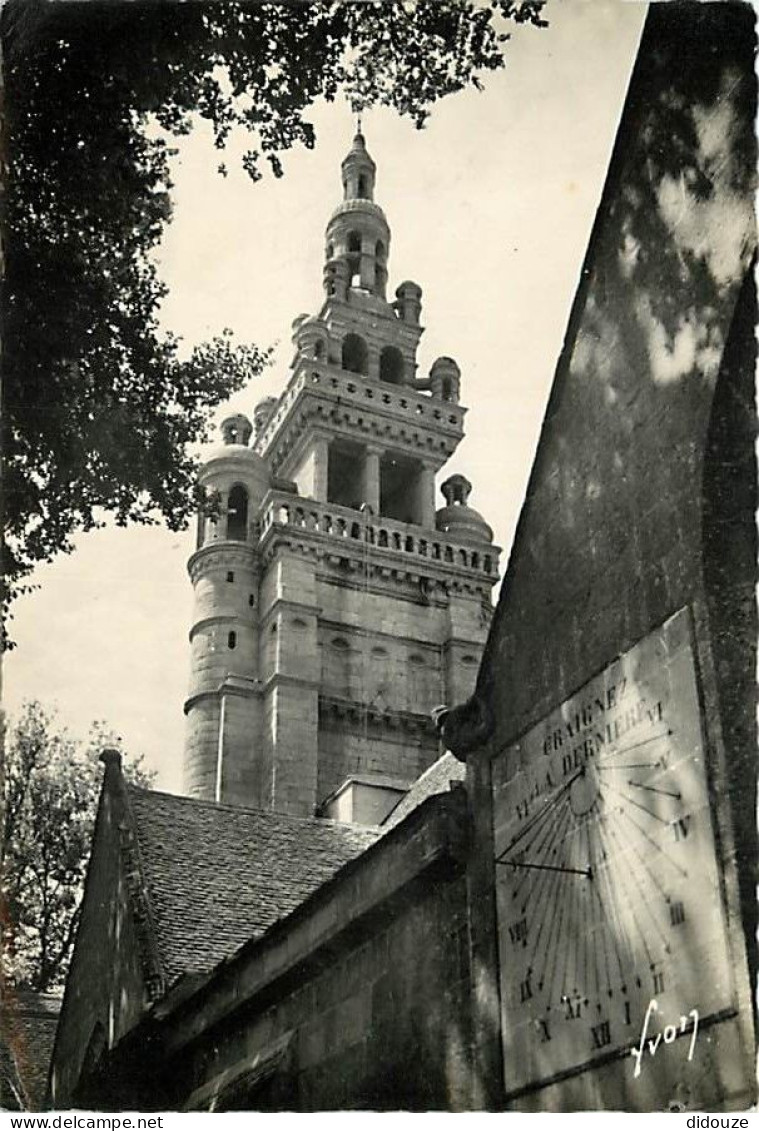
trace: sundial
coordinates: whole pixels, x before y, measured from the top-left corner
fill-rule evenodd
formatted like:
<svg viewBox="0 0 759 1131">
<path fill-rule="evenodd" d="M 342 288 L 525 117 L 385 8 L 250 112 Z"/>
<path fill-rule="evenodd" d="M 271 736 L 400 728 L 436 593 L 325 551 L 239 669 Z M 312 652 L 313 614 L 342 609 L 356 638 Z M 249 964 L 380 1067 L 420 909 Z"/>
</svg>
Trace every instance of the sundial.
<svg viewBox="0 0 759 1131">
<path fill-rule="evenodd" d="M 629 1055 L 639 1038 L 649 1003 L 655 999 L 658 1018 L 678 1023 L 678 1038 L 687 1038 L 694 1010 L 703 1023 L 730 1010 L 733 992 L 709 798 L 709 786 L 688 612 L 684 609 L 624 655 L 618 658 L 517 742 L 497 754 L 493 767 L 493 800 L 502 1019 L 506 1089 L 510 1097 L 612 1060 L 630 1058 L 624 1070 L 632 1075 L 636 1063 Z"/>
</svg>

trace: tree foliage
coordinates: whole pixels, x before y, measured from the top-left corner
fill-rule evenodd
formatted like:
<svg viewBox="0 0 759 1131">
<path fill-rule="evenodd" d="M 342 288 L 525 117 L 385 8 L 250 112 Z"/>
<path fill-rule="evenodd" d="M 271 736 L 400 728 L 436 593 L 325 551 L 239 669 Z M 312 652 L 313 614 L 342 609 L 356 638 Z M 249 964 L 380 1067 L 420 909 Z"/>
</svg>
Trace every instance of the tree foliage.
<svg viewBox="0 0 759 1131">
<path fill-rule="evenodd" d="M 86 743 L 77 742 L 57 726 L 54 719 L 37 701 L 26 704 L 7 739 L 3 788 L 3 825 L 0 843 L 0 879 L 2 883 L 2 943 L 3 975 L 22 987 L 42 992 L 63 986 L 79 919 L 80 905 L 102 775 L 98 754 L 107 746 L 120 748 L 122 742 L 101 723 L 93 723 Z M 143 770 L 139 761 L 124 762 L 127 779 L 148 787 L 152 777 Z"/>
<path fill-rule="evenodd" d="M 6 578 L 16 589 L 36 564 L 72 547 L 72 535 L 97 525 L 107 511 L 120 523 L 165 520 L 172 529 L 182 526 L 193 503 L 195 468 L 187 443 L 203 438 L 210 411 L 262 370 L 267 354 L 259 348 L 234 346 L 228 333 L 184 356 L 176 339 L 160 333 L 158 315 L 164 289 L 151 256 L 171 215 L 170 144 L 150 124 L 177 136 L 188 133 L 198 117 L 210 122 L 220 151 L 234 128 L 250 131 L 251 145 L 242 162 L 255 180 L 266 162 L 281 176 L 280 154 L 295 144 L 314 146 L 314 130 L 303 114 L 317 98 L 333 100 L 341 89 L 357 109 L 380 102 L 422 126 L 435 100 L 461 89 L 503 64 L 506 20 L 539 24 L 543 0 L 356 0 L 277 3 L 38 0 L 10 0 L 2 10 L 6 147 L 4 340 L 3 344 Z"/>
<path fill-rule="evenodd" d="M 635 106 L 638 158 L 626 171 L 626 190 L 618 205 L 624 239 L 615 267 L 615 283 L 631 291 L 644 292 L 652 316 L 661 328 L 671 352 L 684 323 L 683 290 L 692 298 L 686 321 L 712 327 L 718 319 L 716 313 L 726 293 L 741 280 L 723 274 L 717 251 L 730 228 L 741 234 L 743 266 L 749 262 L 756 237 L 752 203 L 756 187 L 756 85 L 754 73 L 755 15 L 750 4 L 687 4 L 660 11 L 644 39 L 637 67 L 638 100 Z M 722 242 L 714 235 L 719 226 L 724 229 Z"/>
</svg>

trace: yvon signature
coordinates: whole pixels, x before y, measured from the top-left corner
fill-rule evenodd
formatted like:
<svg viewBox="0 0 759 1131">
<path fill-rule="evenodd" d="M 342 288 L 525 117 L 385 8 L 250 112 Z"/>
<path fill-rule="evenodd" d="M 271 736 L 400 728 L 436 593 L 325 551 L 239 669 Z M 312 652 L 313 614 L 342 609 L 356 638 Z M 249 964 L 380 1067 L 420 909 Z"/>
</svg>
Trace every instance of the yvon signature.
<svg viewBox="0 0 759 1131">
<path fill-rule="evenodd" d="M 699 1016 L 697 1009 L 691 1009 L 688 1014 L 680 1017 L 678 1025 L 669 1024 L 654 1036 L 648 1037 L 649 1024 L 653 1013 L 659 1011 L 657 999 L 650 999 L 644 1019 L 639 1046 L 631 1049 L 631 1054 L 636 1060 L 634 1077 L 639 1077 L 641 1070 L 641 1064 L 647 1046 L 650 1057 L 654 1057 L 661 1043 L 670 1044 L 680 1035 L 685 1035 L 692 1026 L 690 1046 L 687 1059 L 692 1061 L 698 1032 Z"/>
</svg>

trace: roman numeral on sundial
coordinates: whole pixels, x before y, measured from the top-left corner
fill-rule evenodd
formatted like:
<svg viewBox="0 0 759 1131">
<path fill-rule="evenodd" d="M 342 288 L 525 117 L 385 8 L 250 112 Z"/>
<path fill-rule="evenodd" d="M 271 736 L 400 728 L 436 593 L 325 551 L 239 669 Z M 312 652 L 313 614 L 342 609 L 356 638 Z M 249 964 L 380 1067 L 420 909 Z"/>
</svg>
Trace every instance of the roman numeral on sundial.
<svg viewBox="0 0 759 1131">
<path fill-rule="evenodd" d="M 527 946 L 527 924 L 526 917 L 510 925 L 508 929 L 511 942 L 514 945 L 522 944 L 523 946 Z"/>
<path fill-rule="evenodd" d="M 679 842 L 683 840 L 687 837 L 691 820 L 691 815 L 685 815 L 670 823 L 673 830 L 675 842 Z"/>
<path fill-rule="evenodd" d="M 670 922 L 672 926 L 677 926 L 682 924 L 685 920 L 685 913 L 684 904 L 680 901 L 672 901 L 669 906 L 670 916 Z"/>
<path fill-rule="evenodd" d="M 610 1021 L 604 1020 L 591 1029 L 594 1049 L 600 1049 L 611 1043 Z"/>
<path fill-rule="evenodd" d="M 562 1000 L 566 1007 L 565 1020 L 571 1020 L 580 1019 L 582 1010 L 583 999 L 578 995 L 571 997 L 568 995 L 563 995 Z"/>
</svg>

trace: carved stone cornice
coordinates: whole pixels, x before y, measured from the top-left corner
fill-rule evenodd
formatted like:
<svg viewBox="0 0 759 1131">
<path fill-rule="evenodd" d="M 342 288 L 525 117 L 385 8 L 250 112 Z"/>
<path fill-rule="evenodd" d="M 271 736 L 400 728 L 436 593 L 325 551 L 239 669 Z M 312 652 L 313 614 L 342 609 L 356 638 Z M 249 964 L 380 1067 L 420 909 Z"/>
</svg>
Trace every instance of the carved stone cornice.
<svg viewBox="0 0 759 1131">
<path fill-rule="evenodd" d="M 436 593 L 435 587 L 442 587 L 446 593 L 457 593 L 478 597 L 485 601 L 498 578 L 467 575 L 453 567 L 449 569 L 425 559 L 411 559 L 390 553 L 383 561 L 371 560 L 368 565 L 362 551 L 362 544 L 358 542 L 356 550 L 345 544 L 325 543 L 298 535 L 293 529 L 274 532 L 263 541 L 262 556 L 266 567 L 283 548 L 302 557 L 310 558 L 349 575 L 361 576 L 361 586 L 368 582 L 411 585 L 422 602 L 438 603 L 443 601 L 442 594 Z M 423 592 L 424 585 L 433 587 Z"/>
<path fill-rule="evenodd" d="M 375 730 L 400 731 L 433 737 L 436 732 L 435 723 L 429 714 L 422 712 L 412 712 L 376 707 L 359 701 L 322 693 L 319 697 L 319 723 L 334 723 L 347 725 L 352 728 L 367 726 Z"/>
<path fill-rule="evenodd" d="M 255 628 L 258 622 L 255 616 L 247 616 L 240 612 L 225 613 L 219 612 L 204 617 L 193 623 L 188 634 L 190 644 L 198 633 L 215 625 L 240 625 Z M 250 611 L 255 613 L 255 609 Z"/>
<path fill-rule="evenodd" d="M 260 509 L 262 535 L 259 545 L 262 561 L 266 567 L 282 549 L 324 563 L 339 573 L 361 577 L 364 583 L 404 583 L 416 587 L 421 603 L 433 603 L 439 590 L 476 596 L 486 602 L 497 579 L 499 547 L 466 539 L 451 540 L 444 532 L 380 517 L 369 522 L 360 512 L 339 505 L 269 492 Z"/>
<path fill-rule="evenodd" d="M 258 564 L 257 544 L 232 540 L 221 540 L 207 543 L 195 551 L 188 560 L 187 569 L 193 584 L 201 577 L 215 569 L 223 569 L 237 566 L 255 570 Z"/>
<path fill-rule="evenodd" d="M 439 429 L 432 425 L 389 415 L 371 406 L 355 405 L 337 400 L 332 403 L 319 401 L 307 396 L 291 412 L 269 454 L 273 471 L 279 474 L 296 452 L 298 445 L 309 438 L 313 429 L 318 428 L 322 434 L 344 437 L 360 443 L 367 440 L 384 447 L 389 446 L 412 457 L 425 458 L 438 471 L 454 453 L 463 435 L 463 430 Z"/>
<path fill-rule="evenodd" d="M 329 364 L 305 358 L 296 370 L 271 419 L 255 444 L 259 454 L 266 454 L 276 472 L 290 454 L 304 432 L 315 426 L 327 427 L 331 434 L 349 434 L 354 437 L 369 438 L 417 456 L 424 454 L 442 464 L 452 455 L 463 435 L 464 406 L 428 396 L 408 386 L 396 386 L 361 375 L 349 373 Z"/>
<path fill-rule="evenodd" d="M 220 700 L 223 695 L 231 695 L 248 698 L 252 698 L 263 694 L 263 683 L 258 679 L 254 679 L 247 677 L 230 674 L 216 686 L 197 691 L 186 699 L 183 708 L 184 714 L 187 715 L 191 709 L 199 703 L 206 700 Z"/>
</svg>

